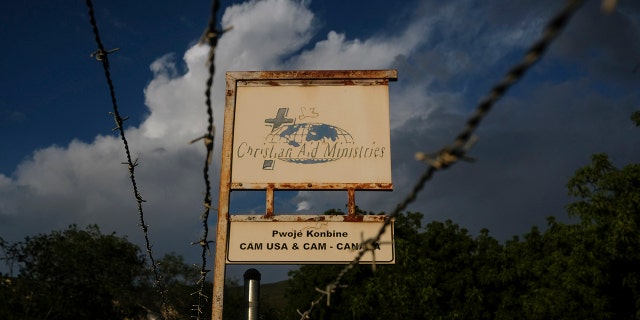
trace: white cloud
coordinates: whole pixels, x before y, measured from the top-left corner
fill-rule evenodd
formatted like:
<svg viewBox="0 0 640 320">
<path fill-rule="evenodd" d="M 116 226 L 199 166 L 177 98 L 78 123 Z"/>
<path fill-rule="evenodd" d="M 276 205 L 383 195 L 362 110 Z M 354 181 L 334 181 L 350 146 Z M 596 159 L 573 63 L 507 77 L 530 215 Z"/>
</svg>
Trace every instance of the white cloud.
<svg viewBox="0 0 640 320">
<path fill-rule="evenodd" d="M 11 179 L 6 176 L 2 174 L 0 174 L 0 187 L 4 187 L 7 186 L 11 183 Z"/>
<path fill-rule="evenodd" d="M 297 1 L 281 0 L 269 0 L 267 1 L 251 1 L 228 8 L 222 18 L 222 24 L 225 28 L 232 27 L 230 31 L 222 36 L 219 42 L 220 49 L 217 53 L 217 64 L 227 70 L 261 70 L 278 68 L 279 61 L 285 56 L 298 50 L 308 42 L 313 34 L 314 28 L 314 14 L 308 10 L 305 4 Z"/>
<path fill-rule="evenodd" d="M 391 34 L 363 40 L 357 39 L 348 39 L 347 34 L 332 31 L 328 32 L 326 40 L 318 41 L 313 48 L 305 51 L 298 55 L 291 58 L 287 63 L 287 67 L 294 69 L 380 69 L 389 68 L 396 57 L 400 55 L 408 55 L 428 39 L 431 20 L 423 18 L 411 22 L 406 29 L 397 34 Z"/>
<path fill-rule="evenodd" d="M 187 72 L 183 75 L 178 75 L 172 55 L 165 55 L 152 63 L 151 68 L 154 74 L 154 78 L 147 86 L 145 90 L 145 102 L 149 109 L 150 113 L 140 127 L 142 137 L 146 139 L 145 143 L 159 144 L 166 148 L 174 149 L 181 146 L 186 146 L 187 142 L 206 132 L 206 118 L 203 119 L 205 98 L 204 94 L 206 77 L 204 65 L 208 50 L 205 46 L 194 46 L 186 52 L 183 59 L 186 63 Z"/>
<path fill-rule="evenodd" d="M 296 210 L 297 212 L 306 211 L 310 210 L 311 208 L 312 207 L 310 202 L 308 201 L 302 201 L 298 203 Z"/>
</svg>

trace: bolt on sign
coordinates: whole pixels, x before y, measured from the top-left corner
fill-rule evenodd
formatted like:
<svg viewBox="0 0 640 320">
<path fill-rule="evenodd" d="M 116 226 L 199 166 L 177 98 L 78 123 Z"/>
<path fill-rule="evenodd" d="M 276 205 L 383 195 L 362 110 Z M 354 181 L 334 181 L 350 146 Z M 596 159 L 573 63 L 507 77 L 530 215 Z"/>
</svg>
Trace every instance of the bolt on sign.
<svg viewBox="0 0 640 320">
<path fill-rule="evenodd" d="M 226 264 L 331 264 L 351 262 L 366 243 L 368 251 L 360 258 L 363 263 L 395 263 L 393 224 L 385 224 L 385 215 L 355 215 L 355 190 L 392 190 L 388 83 L 397 80 L 397 70 L 356 70 L 334 71 L 305 70 L 301 71 L 243 71 L 226 73 L 226 92 L 214 278 L 213 319 L 221 319 L 223 288 Z M 348 199 L 348 216 L 274 214 L 274 190 L 346 190 Z M 266 212 L 263 216 L 229 212 L 230 194 L 234 190 L 266 190 Z M 382 237 L 374 244 L 366 241 L 382 231 Z"/>
</svg>

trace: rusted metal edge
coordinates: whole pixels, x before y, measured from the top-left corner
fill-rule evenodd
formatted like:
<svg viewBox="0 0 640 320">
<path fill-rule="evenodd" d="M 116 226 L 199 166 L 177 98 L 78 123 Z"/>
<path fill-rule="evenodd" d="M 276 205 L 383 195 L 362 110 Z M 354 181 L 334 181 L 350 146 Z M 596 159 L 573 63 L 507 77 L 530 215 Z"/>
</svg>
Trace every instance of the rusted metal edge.
<svg viewBox="0 0 640 320">
<path fill-rule="evenodd" d="M 299 70 L 277 71 L 230 71 L 226 72 L 227 80 L 234 79 L 235 81 L 256 80 L 278 80 L 303 79 L 307 80 L 334 79 L 387 79 L 390 81 L 397 81 L 397 70 L 393 69 L 386 70 Z"/>
<path fill-rule="evenodd" d="M 274 189 L 273 184 L 271 184 L 267 187 L 266 192 L 266 217 L 270 217 L 274 215 Z"/>
<path fill-rule="evenodd" d="M 356 212 L 355 197 L 355 188 L 350 187 L 347 191 L 348 191 L 348 206 L 347 204 L 348 210 L 348 216 L 352 216 L 351 217 L 355 216 Z"/>
<path fill-rule="evenodd" d="M 280 214 L 272 216 L 258 215 L 234 214 L 230 216 L 229 222 L 326 222 L 383 222 L 389 217 L 386 215 L 351 215 L 353 216 L 345 215 L 302 215 Z"/>
<path fill-rule="evenodd" d="M 215 248 L 216 246 L 213 273 L 212 319 L 221 319 L 222 317 L 224 290 L 226 267 L 227 244 L 229 227 L 229 214 L 230 194 L 231 190 L 229 186 L 231 179 L 232 143 L 232 136 L 233 126 L 228 124 L 233 124 L 235 115 L 236 83 L 234 79 L 227 76 L 226 81 L 225 106 L 224 117 L 223 138 L 221 157 L 220 177 L 219 186 L 218 215 L 216 239 Z"/>
<path fill-rule="evenodd" d="M 346 190 L 352 189 L 357 190 L 368 190 L 393 191 L 393 183 L 257 183 L 245 182 L 241 183 L 237 182 L 235 183 L 230 183 L 231 190 L 265 190 L 272 187 L 275 190 Z"/>
<path fill-rule="evenodd" d="M 255 80 L 237 80 L 237 87 L 252 87 L 275 86 L 334 86 L 338 85 L 343 86 L 354 86 L 359 85 L 359 86 L 388 85 L 390 79 L 384 78 L 377 78 L 373 79 L 283 79 L 275 80 L 277 79 Z"/>
<path fill-rule="evenodd" d="M 227 264 L 234 265 L 300 265 L 304 264 L 323 265 L 346 265 L 351 263 L 351 261 L 315 261 L 311 263 L 307 261 L 247 261 L 237 262 L 227 261 Z M 392 265 L 396 263 L 395 255 L 393 260 L 385 261 L 380 261 L 376 260 L 375 263 L 377 265 Z M 362 259 L 357 264 L 364 265 L 370 265 L 375 262 Z"/>
</svg>

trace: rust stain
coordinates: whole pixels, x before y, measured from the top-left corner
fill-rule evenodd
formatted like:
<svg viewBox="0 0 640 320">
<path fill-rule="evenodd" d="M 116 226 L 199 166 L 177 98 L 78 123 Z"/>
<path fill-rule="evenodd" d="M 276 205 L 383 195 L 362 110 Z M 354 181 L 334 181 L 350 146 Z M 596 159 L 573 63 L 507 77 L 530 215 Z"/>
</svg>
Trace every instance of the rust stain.
<svg viewBox="0 0 640 320">
<path fill-rule="evenodd" d="M 275 187 L 274 184 L 270 183 L 267 187 L 266 194 L 266 213 L 265 218 L 269 218 L 274 216 L 274 191 Z"/>
<path fill-rule="evenodd" d="M 364 219 L 364 215 L 357 215 L 353 214 L 355 215 L 349 215 L 343 216 L 343 221 L 346 222 L 362 222 Z"/>
<path fill-rule="evenodd" d="M 323 216 L 318 216 L 316 217 L 315 217 L 303 220 L 304 221 L 312 222 L 321 221 L 325 221 L 325 217 Z"/>
<path fill-rule="evenodd" d="M 355 188 L 351 187 L 348 190 L 348 215 L 350 216 L 354 216 L 355 214 Z"/>
<path fill-rule="evenodd" d="M 235 215 L 229 220 L 236 222 L 263 222 L 267 223 L 272 222 L 366 222 L 364 223 L 373 222 L 378 223 L 383 222 L 390 217 L 386 215 L 324 215 L 320 214 L 316 215 L 287 215 L 289 214 L 276 215 L 269 217 L 265 215 L 241 215 Z"/>
<path fill-rule="evenodd" d="M 226 95 L 229 96 L 233 96 L 234 94 L 234 90 L 227 90 Z"/>
<path fill-rule="evenodd" d="M 290 71 L 271 71 L 253 72 L 247 71 L 231 72 L 227 72 L 228 76 L 240 81 L 255 80 L 270 80 L 291 79 L 291 78 L 308 80 L 319 79 L 380 79 L 396 81 L 397 79 L 397 70 L 292 70 Z"/>
<path fill-rule="evenodd" d="M 289 183 L 285 182 L 283 183 L 274 183 L 274 190 L 347 190 L 351 188 L 358 190 L 381 190 L 385 191 L 389 190 L 393 190 L 393 183 L 314 183 L 310 182 L 302 183 Z M 267 183 L 250 183 L 234 182 L 230 184 L 231 189 L 262 190 L 267 189 L 269 184 Z"/>
</svg>

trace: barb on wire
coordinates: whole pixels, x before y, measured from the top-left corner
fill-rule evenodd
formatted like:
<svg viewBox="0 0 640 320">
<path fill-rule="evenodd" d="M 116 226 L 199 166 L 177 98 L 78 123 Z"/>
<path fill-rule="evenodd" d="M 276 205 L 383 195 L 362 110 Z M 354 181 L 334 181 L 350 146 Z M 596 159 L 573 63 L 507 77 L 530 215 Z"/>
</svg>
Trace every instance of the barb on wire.
<svg viewBox="0 0 640 320">
<path fill-rule="evenodd" d="M 455 163 L 459 160 L 463 160 L 469 162 L 473 162 L 476 160 L 472 158 L 465 155 L 471 147 L 477 142 L 477 136 L 472 136 L 461 148 L 462 152 L 459 151 L 455 152 L 446 147 L 442 149 L 438 152 L 429 154 L 421 152 L 416 153 L 415 157 L 417 161 L 422 161 L 433 167 L 437 169 L 444 169 Z"/>
<path fill-rule="evenodd" d="M 301 316 L 301 320 L 310 319 L 310 315 L 309 317 L 310 311 L 313 309 L 314 303 L 313 301 L 310 308 L 304 312 L 302 312 L 298 309 L 296 309 L 297 313 Z"/>
<path fill-rule="evenodd" d="M 116 116 L 114 112 L 109 112 L 109 114 L 113 116 L 115 121 L 116 125 L 112 130 L 113 131 L 119 130 L 122 126 L 123 123 L 129 119 L 129 117 L 127 116 L 123 118 Z"/>
<path fill-rule="evenodd" d="M 218 0 L 213 0 L 212 6 L 212 10 L 207 27 L 204 31 L 199 40 L 199 44 L 208 44 L 210 48 L 207 64 L 210 66 L 214 63 L 215 53 L 215 49 L 219 36 L 226 32 L 227 32 L 234 28 L 231 26 L 222 30 L 221 31 L 217 29 L 217 13 L 219 9 L 219 4 Z"/>
<path fill-rule="evenodd" d="M 436 171 L 448 168 L 459 160 L 473 160 L 465 155 L 476 140 L 473 134 L 481 122 L 491 109 L 497 100 L 501 98 L 512 85 L 520 80 L 524 75 L 542 56 L 548 47 L 556 38 L 576 11 L 580 8 L 585 0 L 569 0 L 565 5 L 547 24 L 540 39 L 535 42 L 528 51 L 522 61 L 509 70 L 502 80 L 492 88 L 488 96 L 480 101 L 473 114 L 467 121 L 464 130 L 459 133 L 452 144 L 443 148 L 435 154 L 416 153 L 416 159 L 426 162 L 428 166 L 404 200 L 397 204 L 393 211 L 386 217 L 377 235 L 363 242 L 363 245 L 356 256 L 338 275 L 327 287 L 333 290 L 339 286 L 345 274 L 355 267 L 366 252 L 370 250 L 370 244 L 378 242 L 394 218 L 398 217 L 417 197 L 418 193 L 422 190 L 426 182 L 430 180 Z M 312 301 L 309 309 L 303 312 L 296 310 L 302 319 L 310 319 L 311 310 L 325 297 L 329 298 L 329 291 L 316 290 L 322 293 L 316 300 Z M 610 2 L 613 0 L 604 0 L 603 2 Z"/>
<path fill-rule="evenodd" d="M 318 289 L 320 288 L 315 288 L 315 290 L 321 293 L 327 297 L 326 305 L 329 306 L 330 306 L 330 297 L 332 292 L 335 292 L 335 288 L 330 284 L 329 286 L 328 284 L 325 290 Z"/>
<path fill-rule="evenodd" d="M 370 252 L 372 256 L 371 263 L 372 271 L 375 272 L 377 268 L 376 265 L 376 255 L 375 251 L 379 246 L 381 244 L 391 244 L 391 242 L 380 242 L 379 240 L 380 236 L 384 233 L 384 230 L 381 230 L 378 239 L 372 238 L 364 239 L 364 233 L 361 233 L 361 244 L 360 249 L 363 253 Z"/>
<path fill-rule="evenodd" d="M 209 167 L 211 163 L 214 148 L 215 130 L 211 97 L 212 93 L 213 80 L 215 72 L 215 50 L 220 32 L 216 30 L 217 20 L 217 16 L 220 4 L 218 0 L 213 0 L 208 25 L 200 41 L 201 45 L 205 43 L 209 45 L 209 53 L 207 62 L 209 74 L 206 83 L 205 98 L 206 96 L 207 128 L 206 133 L 200 137 L 192 140 L 190 144 L 203 139 L 206 150 L 206 156 L 204 164 L 203 175 L 205 184 L 204 211 L 200 217 L 202 221 L 203 231 L 201 239 L 197 242 L 201 247 L 202 251 L 201 255 L 202 261 L 202 265 L 200 271 L 201 276 L 199 282 L 200 286 L 197 293 L 198 299 L 198 304 L 191 310 L 196 312 L 196 319 L 201 319 L 203 312 L 202 304 L 208 301 L 207 297 L 203 294 L 204 290 L 206 276 L 211 270 L 206 269 L 207 260 L 205 256 L 210 252 L 209 243 L 214 242 L 208 240 L 208 220 L 212 206 L 211 183 L 209 175 Z"/>
<path fill-rule="evenodd" d="M 115 120 L 117 127 L 113 130 L 118 130 L 123 143 L 127 161 L 125 163 L 128 167 L 130 178 L 133 188 L 133 192 L 136 200 L 139 217 L 139 225 L 143 231 L 145 242 L 146 251 L 151 263 L 151 270 L 155 279 L 155 286 L 158 290 L 161 296 L 161 301 L 165 314 L 168 310 L 165 293 L 166 291 L 163 286 L 161 277 L 158 271 L 158 268 L 152 253 L 152 247 L 150 243 L 148 231 L 148 226 L 145 222 L 142 204 L 146 200 L 143 200 L 138 188 L 134 174 L 135 168 L 138 164 L 138 160 L 133 161 L 122 123 L 128 118 L 122 118 L 119 113 L 115 91 L 109 68 L 108 54 L 120 50 L 117 48 L 107 51 L 104 46 L 100 37 L 99 31 L 95 17 L 93 5 L 91 0 L 86 0 L 86 4 L 88 8 L 89 16 L 95 40 L 98 48 L 95 52 L 91 54 L 91 58 L 95 56 L 98 61 L 102 63 L 112 102 L 113 110 L 112 114 Z"/>
<path fill-rule="evenodd" d="M 117 51 L 121 49 L 120 48 L 116 48 L 106 51 L 103 49 L 100 48 L 90 54 L 90 57 L 94 57 L 99 61 L 104 61 L 106 57 L 106 55 Z"/>
</svg>

